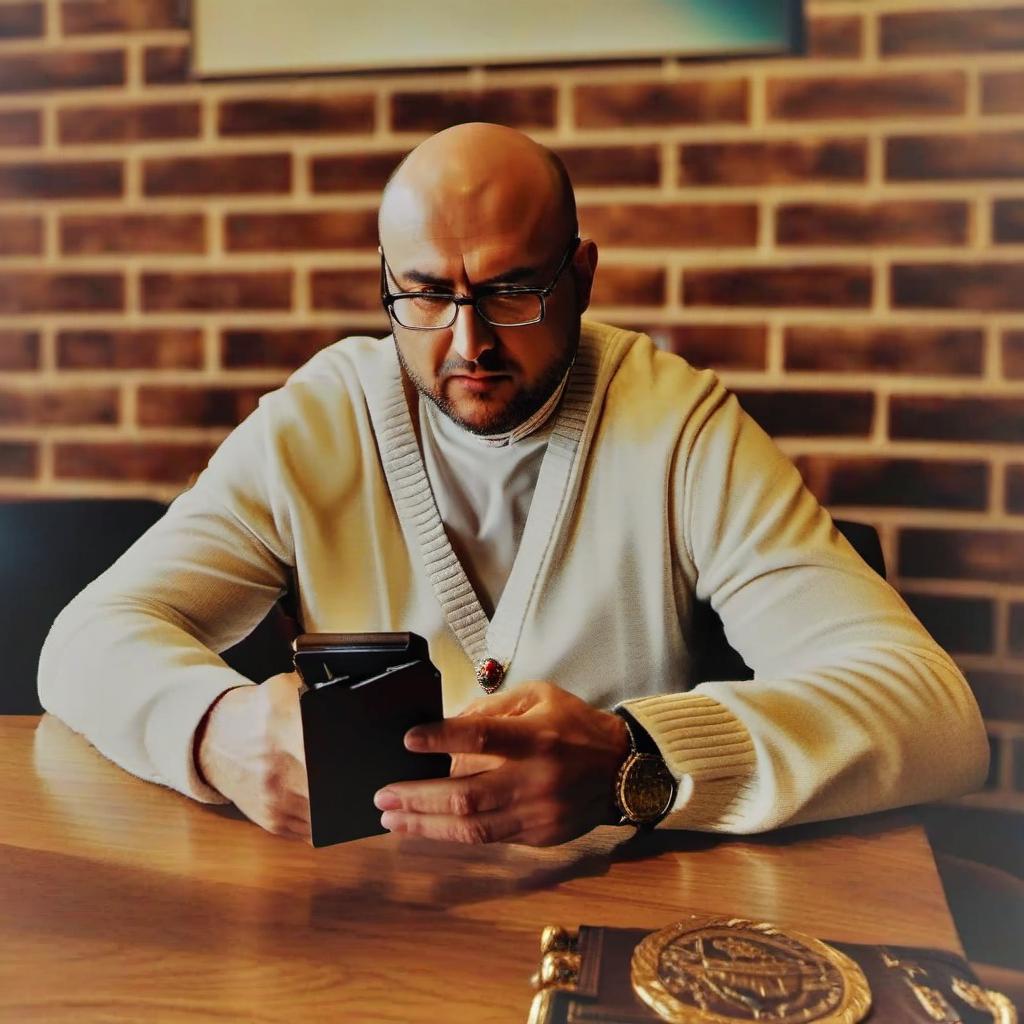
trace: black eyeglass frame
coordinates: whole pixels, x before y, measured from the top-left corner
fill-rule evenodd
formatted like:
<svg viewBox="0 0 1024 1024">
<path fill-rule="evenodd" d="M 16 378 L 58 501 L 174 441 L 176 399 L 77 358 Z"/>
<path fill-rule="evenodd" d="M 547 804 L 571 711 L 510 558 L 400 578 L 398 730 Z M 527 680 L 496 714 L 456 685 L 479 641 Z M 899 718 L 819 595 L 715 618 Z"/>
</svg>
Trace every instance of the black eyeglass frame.
<svg viewBox="0 0 1024 1024">
<path fill-rule="evenodd" d="M 581 242 L 580 234 L 575 234 L 549 284 L 542 288 L 520 287 L 497 287 L 477 296 L 461 296 L 444 292 L 421 291 L 391 293 L 387 285 L 387 273 L 391 273 L 382 249 L 378 247 L 381 257 L 381 297 L 382 303 L 389 316 L 400 326 L 407 330 L 426 331 L 447 329 L 455 323 L 461 306 L 472 305 L 476 313 L 485 323 L 495 327 L 514 327 L 529 326 L 543 322 L 546 314 L 546 299 L 552 294 L 562 275 L 569 266 Z M 453 305 L 452 318 L 447 323 L 426 327 L 414 327 L 403 324 L 398 318 L 393 309 L 395 301 L 404 298 L 431 298 L 444 299 Z M 495 295 L 536 295 L 540 301 L 540 313 L 535 319 L 510 324 L 493 323 L 480 309 L 479 303 Z"/>
</svg>

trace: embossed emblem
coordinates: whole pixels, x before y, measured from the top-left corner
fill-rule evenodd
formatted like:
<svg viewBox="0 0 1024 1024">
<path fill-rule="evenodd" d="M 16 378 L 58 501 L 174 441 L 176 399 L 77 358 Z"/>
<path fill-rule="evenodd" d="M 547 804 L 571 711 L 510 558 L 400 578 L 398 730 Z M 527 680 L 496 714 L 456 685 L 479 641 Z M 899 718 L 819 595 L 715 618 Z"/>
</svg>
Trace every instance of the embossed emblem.
<svg viewBox="0 0 1024 1024">
<path fill-rule="evenodd" d="M 685 1024 L 719 1024 L 736 1021 L 767 1021 L 785 1024 L 853 1024 L 863 1018 L 870 1007 L 870 992 L 861 969 L 848 957 L 817 939 L 744 919 L 706 918 L 687 919 L 646 937 L 635 949 L 631 965 L 633 986 L 638 996 L 665 1020 Z"/>
</svg>

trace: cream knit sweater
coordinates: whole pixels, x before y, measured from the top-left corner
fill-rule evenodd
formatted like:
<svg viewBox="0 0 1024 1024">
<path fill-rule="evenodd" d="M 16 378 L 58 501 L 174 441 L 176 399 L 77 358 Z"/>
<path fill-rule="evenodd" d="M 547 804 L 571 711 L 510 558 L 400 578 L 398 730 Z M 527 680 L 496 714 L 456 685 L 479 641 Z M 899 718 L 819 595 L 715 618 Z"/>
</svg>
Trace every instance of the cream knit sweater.
<svg viewBox="0 0 1024 1024">
<path fill-rule="evenodd" d="M 807 490 L 795 469 L 714 377 L 658 350 L 642 335 L 584 321 L 579 355 L 558 409 L 513 569 L 489 621 L 448 541 L 424 470 L 391 339 L 348 338 L 320 353 L 230 435 L 197 482 L 136 545 L 60 614 L 41 654 L 39 683 L 41 702 L 125 769 L 202 800 L 221 799 L 196 776 L 191 749 L 196 726 L 219 693 L 244 682 L 216 654 L 246 635 L 287 587 L 295 586 L 304 630 L 338 632 L 410 630 L 425 636 L 442 675 L 447 715 L 480 696 L 472 664 L 489 655 L 508 664 L 505 688 L 533 679 L 547 679 L 604 708 L 625 702 L 656 742 L 682 785 L 665 826 L 746 833 L 947 796 L 977 787 L 986 773 L 987 745 L 977 706 L 960 673 L 890 587 L 860 561 Z M 710 599 L 756 679 L 707 682 L 691 688 L 691 608 L 697 599 Z"/>
</svg>

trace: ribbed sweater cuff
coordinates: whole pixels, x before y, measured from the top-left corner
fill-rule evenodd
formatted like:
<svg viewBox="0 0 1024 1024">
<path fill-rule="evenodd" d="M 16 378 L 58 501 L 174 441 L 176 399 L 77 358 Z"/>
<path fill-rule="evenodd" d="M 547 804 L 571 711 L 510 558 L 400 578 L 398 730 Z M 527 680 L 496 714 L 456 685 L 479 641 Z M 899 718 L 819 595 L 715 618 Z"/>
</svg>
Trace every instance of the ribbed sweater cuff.
<svg viewBox="0 0 1024 1024">
<path fill-rule="evenodd" d="M 649 734 L 680 785 L 676 803 L 659 827 L 718 831 L 733 830 L 742 825 L 746 808 L 755 797 L 752 781 L 755 764 L 755 750 L 747 729 L 726 707 L 698 691 L 639 698 L 622 703 Z"/>
<path fill-rule="evenodd" d="M 209 803 L 229 803 L 225 797 L 202 780 L 196 769 L 194 757 L 195 733 L 206 712 L 222 693 L 249 681 L 229 670 L 215 669 L 212 674 L 215 678 L 189 682 L 166 688 L 148 716 L 145 738 L 146 751 L 158 775 L 154 780 L 171 787 L 198 801 Z"/>
</svg>

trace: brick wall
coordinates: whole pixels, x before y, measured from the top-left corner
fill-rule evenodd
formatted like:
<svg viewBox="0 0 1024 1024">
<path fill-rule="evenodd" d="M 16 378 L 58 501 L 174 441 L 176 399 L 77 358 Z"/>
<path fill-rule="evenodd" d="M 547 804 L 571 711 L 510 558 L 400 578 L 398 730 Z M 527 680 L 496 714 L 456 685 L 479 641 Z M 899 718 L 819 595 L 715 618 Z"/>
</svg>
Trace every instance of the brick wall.
<svg viewBox="0 0 1024 1024">
<path fill-rule="evenodd" d="M 1004 0 L 812 0 L 808 59 L 686 64 L 674 61 L 196 83 L 189 78 L 187 4 L 170 0 L 6 0 L 0 3 L 0 487 L 2 495 L 173 494 L 256 399 L 320 347 L 347 332 L 379 331 L 374 215 L 380 184 L 402 154 L 427 134 L 459 120 L 488 119 L 519 126 L 563 153 L 578 186 L 583 229 L 602 244 L 596 315 L 648 331 L 698 364 L 714 366 L 799 464 L 810 485 L 834 511 L 878 524 L 894 582 L 968 673 L 989 720 L 996 754 L 989 792 L 975 799 L 1024 808 L 1024 5 Z"/>
</svg>

